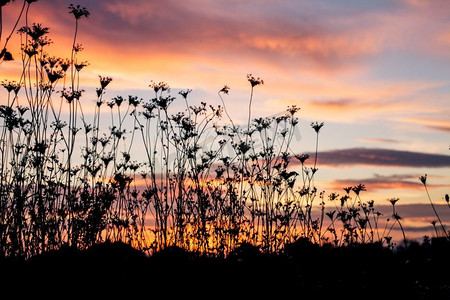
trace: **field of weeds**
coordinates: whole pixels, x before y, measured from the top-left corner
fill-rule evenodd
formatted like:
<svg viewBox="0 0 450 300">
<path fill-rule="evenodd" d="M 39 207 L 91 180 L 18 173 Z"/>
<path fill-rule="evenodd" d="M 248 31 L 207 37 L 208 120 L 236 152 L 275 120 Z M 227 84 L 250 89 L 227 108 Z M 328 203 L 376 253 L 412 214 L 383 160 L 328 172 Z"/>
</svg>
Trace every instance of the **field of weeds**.
<svg viewBox="0 0 450 300">
<path fill-rule="evenodd" d="M 9 36 L 4 39 L 5 27 L 0 33 L 0 65 L 15 60 L 21 61 L 23 66 L 19 81 L 4 79 L 0 110 L 0 233 L 1 281 L 7 288 L 25 284 L 28 293 L 63 290 L 67 293 L 82 291 L 125 292 L 146 295 L 160 291 L 168 294 L 229 296 L 250 295 L 296 295 L 300 298 L 345 296 L 356 297 L 427 299 L 441 299 L 450 297 L 450 281 L 445 272 L 449 266 L 449 235 L 428 193 L 426 175 L 420 178 L 436 216 L 434 238 L 425 237 L 422 242 L 408 241 L 395 198 L 389 199 L 393 212 L 386 216 L 379 212 L 372 201 L 363 201 L 364 184 L 342 188 L 342 194 L 320 192 L 313 183 L 318 170 L 319 138 L 323 122 L 309 124 L 315 134 L 314 153 L 295 153 L 290 146 L 299 122 L 296 114 L 300 108 L 290 105 L 282 115 L 268 118 L 252 116 L 253 94 L 265 81 L 249 73 L 246 79 L 249 83 L 248 120 L 244 125 L 235 124 L 227 113 L 226 100 L 229 90 L 226 85 L 217 92 L 222 105 L 192 104 L 189 89 L 174 93 L 166 82 L 150 82 L 148 100 L 131 95 L 107 96 L 107 90 L 114 78 L 100 75 L 93 113 L 85 113 L 80 77 L 89 63 L 82 60 L 82 47 L 76 39 L 83 19 L 91 15 L 86 8 L 74 5 L 68 7 L 74 21 L 73 44 L 68 58 L 55 57 L 46 52 L 50 29 L 39 23 L 28 24 L 27 14 L 35 1 L 26 1 Z M 9 42 L 12 34 L 20 34 L 20 57 L 13 57 Z M 400 230 L 402 237 L 399 243 L 392 241 L 392 229 Z M 173 110 L 173 101 L 183 102 L 185 109 Z M 6 11 L 10 1 L 1 1 L 0 6 Z"/>
</svg>

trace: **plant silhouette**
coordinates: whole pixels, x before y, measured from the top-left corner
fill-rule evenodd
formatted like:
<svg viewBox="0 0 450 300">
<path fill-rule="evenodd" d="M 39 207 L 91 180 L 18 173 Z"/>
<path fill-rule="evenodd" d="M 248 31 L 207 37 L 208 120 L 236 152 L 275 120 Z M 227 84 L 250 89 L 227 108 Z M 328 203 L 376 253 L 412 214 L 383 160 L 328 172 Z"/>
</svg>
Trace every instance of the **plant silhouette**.
<svg viewBox="0 0 450 300">
<path fill-rule="evenodd" d="M 362 244 L 378 244 L 393 249 L 391 233 L 395 225 L 401 229 L 405 248 L 408 244 L 405 231 L 395 205 L 398 199 L 392 198 L 393 215 L 386 218 L 374 208 L 374 200 L 363 201 L 364 184 L 344 188 L 343 195 L 321 191 L 314 184 L 320 161 L 319 138 L 324 122 L 313 122 L 310 129 L 315 131 L 314 153 L 295 153 L 291 148 L 300 121 L 298 117 L 299 107 L 290 105 L 283 114 L 273 117 L 253 117 L 252 110 L 255 93 L 264 83 L 263 79 L 247 74 L 250 92 L 247 124 L 240 125 L 233 121 L 226 108 L 230 87 L 226 85 L 217 92 L 222 105 L 191 104 L 191 88 L 174 93 L 166 82 L 149 82 L 149 101 L 133 95 L 107 96 L 109 87 L 115 83 L 112 77 L 99 75 L 92 121 L 84 113 L 82 101 L 85 91 L 80 86 L 80 78 L 90 63 L 82 59 L 83 47 L 78 42 L 78 33 L 90 12 L 84 7 L 71 4 L 68 8 L 75 24 L 69 58 L 52 57 L 47 52 L 51 29 L 39 23 L 19 27 L 35 1 L 25 1 L 9 36 L 3 40 L 3 25 L 0 31 L 1 65 L 13 59 L 21 60 L 23 68 L 19 81 L 4 80 L 1 84 L 6 92 L 0 107 L 1 130 L 0 217 L 0 252 L 3 257 L 29 258 L 39 254 L 68 247 L 84 250 L 101 243 L 125 243 L 150 254 L 173 248 L 221 257 L 233 254 L 239 246 L 246 245 L 266 254 L 283 252 L 286 246 L 301 240 L 320 246 L 347 247 Z M 10 39 L 15 32 L 21 36 L 20 57 L 12 58 Z M 443 234 L 448 239 L 448 234 L 430 199 Z M 184 102 L 184 109 L 176 111 L 173 102 Z M 1 1 L 2 12 L 10 1 Z M 420 178 L 426 189 L 426 177 Z"/>
<path fill-rule="evenodd" d="M 3 79 L 0 110 L 0 260 L 3 269 L 0 280 L 6 287 L 18 284 L 25 270 L 34 280 L 26 284 L 35 292 L 50 282 L 66 291 L 76 284 L 86 287 L 87 292 L 119 282 L 128 296 L 150 283 L 167 293 L 175 284 L 183 294 L 194 287 L 235 296 L 238 291 L 250 291 L 252 298 L 272 292 L 279 297 L 292 295 L 293 289 L 305 297 L 360 296 L 362 290 L 374 297 L 424 299 L 448 298 L 450 281 L 434 271 L 448 267 L 449 235 L 428 192 L 426 175 L 420 178 L 437 219 L 432 222 L 436 237 L 425 237 L 422 244 L 408 240 L 396 198 L 388 199 L 392 206 L 392 214 L 385 216 L 375 208 L 374 200 L 364 201 L 365 184 L 344 187 L 341 193 L 320 191 L 314 184 L 320 165 L 319 139 L 324 122 L 309 123 L 314 133 L 313 153 L 299 153 L 291 150 L 300 121 L 298 106 L 289 106 L 283 113 L 273 117 L 253 117 L 252 110 L 256 92 L 264 83 L 263 79 L 247 74 L 250 92 L 247 124 L 240 125 L 231 118 L 226 107 L 231 88 L 227 84 L 217 92 L 222 104 L 215 106 L 191 100 L 191 88 L 173 93 L 168 83 L 151 81 L 148 88 L 149 101 L 133 95 L 109 95 L 109 87 L 115 83 L 112 77 L 100 75 L 92 115 L 85 114 L 83 101 L 86 91 L 80 87 L 80 79 L 90 63 L 82 59 L 83 47 L 78 42 L 78 33 L 91 12 L 83 6 L 71 4 L 68 8 L 75 24 L 72 43 L 68 58 L 54 57 L 47 53 L 51 29 L 40 23 L 27 24 L 28 14 L 35 0 L 24 0 L 16 22 L 5 39 L 1 15 L 11 1 L 0 1 L 0 64 L 6 64 L 13 59 L 21 61 L 23 67 L 18 81 Z M 20 35 L 20 56 L 12 57 L 10 39 L 15 32 Z M 392 235 L 393 230 L 401 230 L 404 244 L 397 246 Z M 449 195 L 443 197 L 450 209 Z M 182 103 L 183 109 L 177 109 L 175 103 Z M 222 289 L 227 284 L 235 289 Z"/>
</svg>

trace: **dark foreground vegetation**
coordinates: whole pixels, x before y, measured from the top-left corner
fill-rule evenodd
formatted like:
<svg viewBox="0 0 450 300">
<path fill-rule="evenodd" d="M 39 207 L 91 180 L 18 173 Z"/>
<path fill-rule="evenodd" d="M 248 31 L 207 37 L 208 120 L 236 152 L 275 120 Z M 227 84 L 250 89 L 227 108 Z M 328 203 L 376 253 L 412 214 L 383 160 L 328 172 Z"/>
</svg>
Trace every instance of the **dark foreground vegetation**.
<svg viewBox="0 0 450 300">
<path fill-rule="evenodd" d="M 226 258 L 192 253 L 177 247 L 171 247 L 149 256 L 123 243 L 105 243 L 96 245 L 86 250 L 66 248 L 37 256 L 25 262 L 14 259 L 3 260 L 1 264 L 1 282 L 3 286 L 12 288 L 20 283 L 21 291 L 45 295 L 99 293 L 104 295 L 113 294 L 140 295 L 149 297 L 159 291 L 171 296 L 184 296 L 188 298 L 216 298 L 226 296 L 289 296 L 293 299 L 356 299 L 361 297 L 365 299 L 450 299 L 450 279 L 448 273 L 450 265 L 450 243 L 444 239 L 432 239 L 421 244 L 412 242 L 408 248 L 389 249 L 378 244 L 363 244 L 346 247 L 319 246 L 301 238 L 278 254 L 264 254 L 255 247 L 248 244 L 241 245 Z"/>
</svg>

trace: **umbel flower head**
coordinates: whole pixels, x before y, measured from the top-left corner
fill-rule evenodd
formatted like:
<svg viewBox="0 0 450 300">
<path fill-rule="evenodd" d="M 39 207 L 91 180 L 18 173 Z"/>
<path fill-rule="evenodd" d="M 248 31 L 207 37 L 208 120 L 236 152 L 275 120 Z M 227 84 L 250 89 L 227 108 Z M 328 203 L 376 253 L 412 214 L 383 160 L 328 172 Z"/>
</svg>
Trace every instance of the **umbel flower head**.
<svg viewBox="0 0 450 300">
<path fill-rule="evenodd" d="M 426 185 L 427 175 L 426 173 L 424 176 L 420 176 L 419 179 L 424 185 Z"/>
<path fill-rule="evenodd" d="M 319 133 L 320 129 L 324 126 L 324 123 L 323 122 L 319 123 L 318 122 L 315 122 L 311 123 L 312 128 L 317 132 L 315 133 Z"/>
<path fill-rule="evenodd" d="M 352 187 L 353 193 L 354 191 L 356 195 L 359 195 L 361 191 L 366 191 L 366 188 L 364 184 L 359 184 L 356 186 Z"/>
<path fill-rule="evenodd" d="M 230 89 L 226 84 L 219 92 L 219 93 L 223 92 L 222 93 L 228 94 Z"/>
<path fill-rule="evenodd" d="M 178 93 L 185 99 L 187 99 L 188 94 L 192 92 L 192 90 L 190 89 L 186 89 L 188 90 L 183 90 Z"/>
<path fill-rule="evenodd" d="M 308 158 L 309 160 L 310 155 L 308 154 L 303 154 L 299 155 L 295 155 L 296 159 L 297 158 L 303 165 L 304 163 Z"/>
<path fill-rule="evenodd" d="M 84 90 L 75 90 L 75 91 L 71 89 L 67 90 L 68 89 L 63 89 L 61 92 L 63 97 L 66 99 L 69 104 L 73 102 L 75 100 L 79 100 Z"/>
<path fill-rule="evenodd" d="M 8 93 L 12 92 L 12 91 L 17 95 L 22 85 L 19 83 L 15 81 L 2 81 L 1 85 L 8 91 Z"/>
<path fill-rule="evenodd" d="M 33 41 L 37 42 L 41 41 L 44 37 L 45 35 L 49 33 L 49 28 L 47 27 L 43 27 L 41 23 L 32 23 L 34 24 L 30 27 L 26 26 L 21 27 L 18 31 L 18 33 L 23 34 L 27 34 Z"/>
<path fill-rule="evenodd" d="M 151 87 L 157 94 L 160 90 L 162 92 L 166 91 L 170 91 L 170 88 L 168 84 L 163 82 L 156 83 L 153 81 L 150 82 L 152 83 L 148 86 Z"/>
<path fill-rule="evenodd" d="M 264 81 L 260 78 L 255 78 L 252 74 L 248 74 L 247 77 L 247 78 L 253 88 L 255 86 L 264 84 Z"/>
<path fill-rule="evenodd" d="M 84 7 L 82 7 L 79 5 L 76 6 L 76 7 L 72 4 L 70 4 L 68 8 L 69 8 L 69 13 L 74 15 L 77 20 L 84 16 L 84 17 L 88 18 L 90 14 L 88 10 Z"/>
<path fill-rule="evenodd" d="M 400 198 L 392 198 L 387 200 L 390 202 L 393 206 L 394 206 L 399 199 Z"/>
<path fill-rule="evenodd" d="M 101 89 L 105 89 L 109 84 L 112 80 L 112 78 L 110 77 L 103 77 L 99 75 L 100 82 L 101 88 Z"/>
</svg>

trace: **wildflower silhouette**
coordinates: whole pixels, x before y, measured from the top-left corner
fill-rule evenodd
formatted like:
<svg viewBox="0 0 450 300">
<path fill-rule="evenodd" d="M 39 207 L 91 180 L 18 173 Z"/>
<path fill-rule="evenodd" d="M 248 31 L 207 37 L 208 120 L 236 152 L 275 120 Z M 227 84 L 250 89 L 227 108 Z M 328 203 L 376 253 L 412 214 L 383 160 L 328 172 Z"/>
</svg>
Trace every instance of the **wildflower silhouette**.
<svg viewBox="0 0 450 300">
<path fill-rule="evenodd" d="M 250 130 L 251 114 L 251 112 L 252 104 L 254 91 L 254 87 L 260 85 L 264 84 L 264 81 L 258 77 L 259 78 L 255 78 L 252 74 L 247 74 L 247 78 L 251 85 L 251 93 L 249 102 L 248 115 L 247 130 L 249 134 Z M 247 143 L 247 139 L 246 137 L 246 141 Z"/>
<path fill-rule="evenodd" d="M 226 85 L 220 90 L 219 89 L 218 96 L 220 97 L 225 113 L 227 116 L 229 120 L 233 126 L 234 128 L 234 124 L 232 119 L 228 113 L 227 109 L 226 108 L 225 102 L 221 95 L 221 93 L 228 95 L 229 93 L 230 88 Z"/>
<path fill-rule="evenodd" d="M 256 87 L 255 86 L 264 84 L 264 81 L 260 78 L 259 77 L 255 78 L 252 74 L 248 74 L 247 77 L 247 78 L 250 83 L 252 87 Z"/>
<path fill-rule="evenodd" d="M 77 19 L 77 20 L 83 17 L 84 17 L 88 18 L 90 14 L 88 10 L 84 7 L 82 7 L 79 5 L 73 6 L 75 5 L 71 4 L 69 6 L 69 13 L 74 15 L 75 19 Z"/>
<path fill-rule="evenodd" d="M 311 123 L 312 128 L 317 132 L 315 133 L 319 133 L 320 129 L 324 126 L 324 123 L 323 122 L 319 123 L 320 122 L 315 122 Z"/>
<path fill-rule="evenodd" d="M 21 84 L 13 80 L 14 81 L 2 81 L 1 85 L 8 91 L 8 94 L 12 92 L 14 92 L 14 93 L 16 97 L 18 93 L 22 86 Z"/>
<path fill-rule="evenodd" d="M 314 165 L 313 169 L 315 170 L 316 169 L 317 161 L 318 147 L 318 143 L 319 139 L 318 138 L 320 130 L 324 125 L 324 123 L 323 122 L 319 123 L 317 122 L 313 122 L 312 124 L 311 122 L 311 127 L 315 130 L 316 134 L 316 147 L 315 152 Z"/>
<path fill-rule="evenodd" d="M 441 227 L 444 235 L 448 238 L 449 236 L 449 234 L 444 226 L 438 213 L 434 205 L 428 190 L 427 185 L 427 174 L 420 176 L 419 179 L 422 183 L 425 189 L 427 196 L 428 199 L 435 215 L 436 216 Z"/>
<path fill-rule="evenodd" d="M 30 70 L 19 82 L 8 80 L 1 81 L 7 104 L 0 106 L 0 252 L 3 256 L 29 257 L 68 246 L 84 250 L 103 242 L 122 242 L 152 254 L 173 247 L 219 257 L 240 255 L 239 247 L 258 253 L 282 253 L 287 246 L 303 239 L 314 246 L 352 246 L 368 243 L 392 244 L 392 238 L 377 228 L 382 215 L 374 209 L 374 201 L 363 201 L 364 184 L 344 187 L 345 195 L 320 191 L 315 185 L 315 177 L 318 173 L 318 142 L 324 123 L 314 121 L 310 127 L 316 134 L 314 153 L 297 154 L 292 151 L 292 141 L 299 122 L 297 115 L 300 108 L 295 105 L 288 106 L 282 115 L 274 117 L 251 117 L 255 88 L 264 84 L 262 78 L 247 74 L 250 91 L 247 126 L 236 126 L 226 109 L 224 95 L 231 96 L 227 84 L 219 90 L 220 105 L 210 105 L 206 102 L 192 104 L 192 89 L 183 89 L 174 95 L 166 82 L 151 81 L 148 87 L 148 96 L 141 98 L 134 95 L 108 95 L 108 89 L 115 83 L 111 77 L 99 75 L 93 101 L 94 112 L 86 115 L 83 98 L 87 94 L 80 86 L 80 78 L 90 63 L 82 59 L 84 49 L 77 39 L 80 20 L 91 16 L 87 9 L 76 4 L 68 7 L 75 26 L 70 58 L 60 58 L 47 54 L 50 29 L 40 23 L 26 24 L 30 1 L 24 1 L 23 18 L 19 14 L 20 54 L 24 70 Z M 393 212 L 389 219 L 402 230 L 405 243 L 406 238 L 402 225 L 402 219 L 396 210 L 397 199 L 392 198 Z M 8 60 L 7 38 L 2 46 L 1 61 Z M 182 110 L 178 111 L 175 102 L 184 101 Z M 0 1 L 1 8 L 11 1 Z M 420 179 L 426 188 L 426 176 Z M 222 119 L 223 111 L 228 116 L 227 120 Z"/>
</svg>

